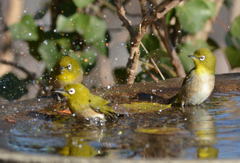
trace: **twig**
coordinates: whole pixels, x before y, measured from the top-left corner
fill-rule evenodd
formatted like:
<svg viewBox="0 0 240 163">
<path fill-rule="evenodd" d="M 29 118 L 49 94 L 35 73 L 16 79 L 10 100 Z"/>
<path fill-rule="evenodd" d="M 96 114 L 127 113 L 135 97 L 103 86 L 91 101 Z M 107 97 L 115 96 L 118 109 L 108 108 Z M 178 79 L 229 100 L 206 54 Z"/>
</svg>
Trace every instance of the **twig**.
<svg viewBox="0 0 240 163">
<path fill-rule="evenodd" d="M 174 48 L 173 47 L 169 37 L 168 32 L 167 26 L 165 21 L 165 17 L 164 16 L 160 18 L 161 22 L 161 23 L 157 19 L 154 23 L 154 24 L 156 27 L 159 35 L 161 39 L 162 39 L 168 53 L 168 55 L 171 61 L 171 64 L 175 67 L 175 71 L 176 71 L 178 77 L 185 77 L 186 75 L 186 74 L 183 67 L 181 62 Z M 154 6 L 159 6 L 154 0 L 150 0 L 150 1 Z M 163 32 L 159 31 L 161 30 L 161 24 L 162 26 L 163 28 Z M 170 7 L 165 7 L 169 12 Z M 150 12 L 148 12 L 145 16 L 149 15 Z M 145 8 L 141 8 L 143 12 L 144 9 Z M 170 4 L 172 5 L 173 4 L 169 3 Z M 156 8 L 158 7 L 154 7 Z"/>
<path fill-rule="evenodd" d="M 164 39 L 166 50 L 167 48 L 168 55 L 171 61 L 171 64 L 175 67 L 175 71 L 176 71 L 178 77 L 185 77 L 186 75 L 185 71 L 181 62 L 176 52 L 173 47 L 168 34 L 168 31 L 165 19 L 165 17 L 163 17 L 162 16 L 161 21 L 163 27 L 164 33 Z"/>
<path fill-rule="evenodd" d="M 221 22 L 223 21 L 221 20 L 217 17 L 216 16 L 216 20 L 220 25 L 220 27 L 221 25 L 223 29 L 227 32 L 228 32 L 229 28 L 228 27 L 225 23 Z"/>
<path fill-rule="evenodd" d="M 165 0 L 157 6 L 156 7 L 155 9 L 151 10 L 149 14 L 144 18 L 141 24 L 141 27 L 137 33 L 136 33 L 128 20 L 125 15 L 125 11 L 122 5 L 121 0 L 115 0 L 115 3 L 117 8 L 117 12 L 120 19 L 123 23 L 123 25 L 127 28 L 129 32 L 131 37 L 130 42 L 130 56 L 128 60 L 126 68 L 127 70 L 127 75 L 126 82 L 127 84 L 131 84 L 134 82 L 135 76 L 137 72 L 139 59 L 140 54 L 139 49 L 140 43 L 142 38 L 147 31 L 150 24 L 156 20 L 157 18 L 157 14 L 159 11 L 162 15 L 162 16 L 168 12 L 171 9 L 183 0 Z M 147 1 L 145 0 L 140 0 L 143 15 L 146 15 L 146 11 L 148 12 L 149 8 L 148 10 Z"/>
<path fill-rule="evenodd" d="M 18 65 L 15 63 L 3 60 L 0 60 L 0 63 L 10 65 L 19 69 L 27 74 L 31 80 L 39 81 L 37 83 L 41 88 L 45 88 L 45 85 L 31 73 L 23 67 Z"/>
<path fill-rule="evenodd" d="M 155 81 L 159 81 L 159 79 L 152 74 L 152 73 L 147 70 L 146 69 L 146 73 Z"/>
<path fill-rule="evenodd" d="M 141 45 L 144 49 L 148 55 L 155 67 L 163 80 L 165 80 L 165 78 L 157 66 L 155 62 L 152 58 L 151 56 L 145 47 L 142 43 L 141 41 L 140 43 Z"/>
<path fill-rule="evenodd" d="M 113 11 L 116 11 L 116 7 L 114 6 L 110 3 L 105 0 L 99 0 L 100 3 L 102 3 L 102 5 L 106 6 L 108 8 Z"/>
<path fill-rule="evenodd" d="M 216 21 L 220 24 L 225 31 L 228 32 L 229 30 L 228 26 L 224 23 L 217 17 L 216 16 Z M 234 45 L 237 49 L 240 49 L 240 48 L 235 38 L 233 37 L 231 37 L 231 39 Z"/>
<path fill-rule="evenodd" d="M 116 0 L 113 2 L 115 2 L 117 10 L 117 15 L 118 13 L 119 19 L 122 21 L 123 25 L 124 26 L 125 26 L 129 32 L 130 36 L 133 37 L 135 36 L 135 32 L 133 27 L 131 26 L 131 22 L 127 19 L 125 15 L 125 11 L 123 7 L 119 1 L 120 0 Z"/>
</svg>

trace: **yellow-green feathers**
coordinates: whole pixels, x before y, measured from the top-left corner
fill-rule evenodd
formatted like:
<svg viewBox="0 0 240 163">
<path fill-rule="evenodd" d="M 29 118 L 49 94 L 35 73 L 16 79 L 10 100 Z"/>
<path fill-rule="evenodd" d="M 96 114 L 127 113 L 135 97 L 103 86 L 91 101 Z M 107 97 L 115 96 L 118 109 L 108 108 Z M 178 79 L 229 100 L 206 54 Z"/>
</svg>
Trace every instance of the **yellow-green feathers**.
<svg viewBox="0 0 240 163">
<path fill-rule="evenodd" d="M 109 118 L 111 118 L 115 115 L 115 111 L 109 106 L 105 105 L 109 103 L 108 101 L 103 99 L 102 97 L 91 94 L 89 90 L 84 85 L 80 84 L 69 84 L 64 87 L 64 91 L 55 91 L 61 93 L 68 98 L 68 105 L 72 113 L 76 114 L 76 115 L 79 119 L 88 118 L 96 118 L 105 119 L 104 115 L 105 116 Z"/>
<path fill-rule="evenodd" d="M 76 60 L 68 56 L 64 56 L 57 62 L 53 68 L 53 70 L 50 75 L 50 79 L 49 82 L 53 87 L 54 88 L 63 88 L 66 84 L 77 83 L 81 83 L 83 78 L 83 73 L 81 68 Z"/>
<path fill-rule="evenodd" d="M 191 55 L 187 56 L 191 58 L 194 60 L 195 66 L 187 75 L 184 80 L 181 88 L 179 93 L 173 98 L 170 100 L 173 100 L 173 105 L 177 105 L 176 104 L 181 105 L 182 108 L 186 105 L 199 105 L 209 97 L 214 87 L 215 79 L 214 73 L 215 73 L 216 58 L 215 57 L 211 51 L 205 48 L 195 50 L 194 55 Z"/>
<path fill-rule="evenodd" d="M 211 51 L 205 48 L 201 48 L 203 49 L 199 49 L 195 51 L 193 56 L 195 57 L 188 56 L 190 57 L 194 60 L 195 66 L 195 70 L 197 74 L 204 74 L 202 73 L 212 74 L 212 76 L 215 72 L 216 61 L 216 57 L 213 55 Z"/>
</svg>

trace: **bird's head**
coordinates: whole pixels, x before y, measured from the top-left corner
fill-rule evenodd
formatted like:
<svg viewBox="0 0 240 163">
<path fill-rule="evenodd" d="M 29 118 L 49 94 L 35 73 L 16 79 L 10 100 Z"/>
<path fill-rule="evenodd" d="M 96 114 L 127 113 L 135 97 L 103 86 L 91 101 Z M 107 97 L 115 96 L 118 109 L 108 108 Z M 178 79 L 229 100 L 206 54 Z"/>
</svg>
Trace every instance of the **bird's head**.
<svg viewBox="0 0 240 163">
<path fill-rule="evenodd" d="M 60 75 L 61 74 L 64 74 L 65 76 L 67 75 L 69 76 L 77 74 L 81 71 L 82 71 L 80 66 L 79 65 L 77 61 L 69 56 L 65 56 L 63 57 L 59 60 L 58 65 L 57 63 L 54 67 L 54 71 L 58 71 Z"/>
<path fill-rule="evenodd" d="M 74 100 L 76 100 L 80 102 L 85 100 L 88 99 L 90 93 L 89 91 L 84 85 L 80 84 L 69 84 L 65 86 L 64 89 L 60 88 L 54 90 L 56 91 L 53 92 L 60 93 L 64 96 L 67 97 L 69 101 Z"/>
<path fill-rule="evenodd" d="M 193 59 L 195 64 L 197 74 L 198 73 L 208 73 L 213 74 L 215 73 L 216 59 L 216 58 L 211 51 L 206 48 L 202 48 L 197 50 L 193 53 L 195 54 L 187 56 Z"/>
</svg>

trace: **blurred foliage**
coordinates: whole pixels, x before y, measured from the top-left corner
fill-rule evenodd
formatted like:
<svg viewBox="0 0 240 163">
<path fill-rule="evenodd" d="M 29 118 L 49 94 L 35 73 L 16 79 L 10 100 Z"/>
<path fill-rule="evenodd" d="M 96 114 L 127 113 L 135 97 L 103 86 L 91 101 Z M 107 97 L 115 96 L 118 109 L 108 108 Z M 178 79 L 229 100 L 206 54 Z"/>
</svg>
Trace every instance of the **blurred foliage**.
<svg viewBox="0 0 240 163">
<path fill-rule="evenodd" d="M 232 69 L 238 67 L 240 67 L 240 30 L 239 32 L 240 26 L 240 14 L 239 16 L 235 18 L 235 19 L 232 23 L 230 27 L 230 31 L 226 33 L 225 39 L 227 46 L 225 49 L 225 53 L 227 57 L 229 62 Z"/>
<path fill-rule="evenodd" d="M 195 50 L 205 47 L 213 51 L 220 48 L 216 41 L 209 37 L 205 40 L 200 40 L 195 37 L 197 33 L 201 31 L 204 27 L 207 21 L 212 19 L 216 16 L 216 12 L 217 8 L 215 3 L 208 0 L 188 0 L 183 3 L 175 8 L 169 11 L 166 15 L 166 24 L 167 24 L 171 40 L 177 51 L 186 73 L 190 71 L 194 66 L 193 60 L 186 56 L 193 54 Z M 175 73 L 168 56 L 165 48 L 161 47 L 163 44 L 159 38 L 152 33 L 148 33 L 143 37 L 142 42 L 150 54 L 157 64 L 159 68 L 166 78 L 176 77 L 176 73 Z M 228 47 L 224 51 L 232 68 L 240 67 L 240 15 L 232 23 L 227 33 L 226 31 L 226 36 L 225 40 Z M 141 46 L 140 51 L 140 61 L 142 61 L 142 65 L 143 71 L 138 74 L 135 79 L 135 82 L 152 81 L 154 80 L 149 74 L 153 75 L 157 78 L 161 80 L 160 77 L 143 48 Z M 231 9 L 232 3 L 230 0 L 225 0 L 223 5 L 226 5 L 229 10 Z M 127 41 L 127 46 L 129 52 L 130 50 L 130 41 Z M 120 80 L 118 75 L 119 83 L 123 83 L 121 82 L 126 78 L 120 78 Z M 122 71 L 122 76 L 124 76 Z"/>
<path fill-rule="evenodd" d="M 183 30 L 189 33 L 194 33 L 192 34 L 199 32 L 204 26 L 207 20 L 213 17 L 216 11 L 216 6 L 214 3 L 207 0 L 194 0 L 192 1 L 188 1 L 181 6 L 181 5 L 176 7 L 176 13 L 177 15 Z"/>
<path fill-rule="evenodd" d="M 42 19 L 51 8 L 51 4 L 44 6 L 33 15 L 25 14 L 18 23 L 14 24 L 9 28 L 12 35 L 13 39 L 25 41 L 28 43 L 29 52 L 33 57 L 39 61 L 43 61 L 46 65 L 46 71 L 40 79 L 47 84 L 48 80 L 47 79 L 52 68 L 57 61 L 64 55 L 69 55 L 78 61 L 84 72 L 85 75 L 93 68 L 97 61 L 97 56 L 100 54 L 108 56 L 108 50 L 106 45 L 110 40 L 110 36 L 106 28 L 106 22 L 100 17 L 103 16 L 94 10 L 88 10 L 85 8 L 93 5 L 94 0 L 67 0 L 63 1 L 55 1 L 58 3 L 54 5 L 56 11 L 55 24 L 51 24 L 57 28 L 50 28 L 42 26 L 38 26 L 35 20 Z M 6 81 L 6 77 L 12 81 L 7 85 L 1 84 L 5 87 L 14 88 L 10 85 L 15 85 L 22 89 L 19 94 L 16 90 L 16 93 L 5 91 L 6 89 L 2 87 L 1 96 L 2 96 L 9 100 L 20 98 L 23 94 L 27 93 L 24 83 L 11 73 L 12 76 L 7 76 L 2 78 L 2 81 Z M 54 17 L 52 17 L 53 21 Z"/>
<path fill-rule="evenodd" d="M 88 74 L 97 62 L 99 53 L 108 57 L 108 43 L 110 40 L 110 36 L 107 30 L 105 21 L 102 18 L 102 10 L 108 8 L 101 3 L 95 3 L 95 0 L 63 0 L 54 5 L 56 12 L 52 20 L 56 20 L 50 27 L 38 26 L 36 21 L 43 18 L 50 9 L 52 4 L 45 5 L 33 15 L 25 14 L 21 19 L 21 21 L 9 27 L 13 38 L 14 39 L 26 41 L 28 44 L 29 53 L 39 61 L 46 63 L 46 70 L 41 79 L 46 83 L 52 67 L 62 56 L 69 55 L 77 60 L 81 67 L 83 68 L 84 74 Z M 189 0 L 171 10 L 166 15 L 166 24 L 167 24 L 171 41 L 178 54 L 186 72 L 188 72 L 194 65 L 192 60 L 186 56 L 191 55 L 196 49 L 204 47 L 214 50 L 219 49 L 219 45 L 217 45 L 216 41 L 210 38 L 206 40 L 199 40 L 195 38 L 196 34 L 203 29 L 207 21 L 213 19 L 216 15 L 216 4 L 207 0 Z M 166 78 L 177 77 L 163 44 L 154 28 L 150 28 L 149 33 L 143 36 L 142 42 Z M 225 38 L 227 46 L 224 51 L 232 68 L 240 67 L 240 15 L 231 24 Z M 144 48 L 140 47 L 140 60 L 142 64 L 142 71 L 136 77 L 135 82 L 149 81 L 153 81 L 152 74 L 161 81 L 161 78 L 152 63 Z M 21 93 L 13 97 L 13 93 L 3 93 L 0 95 L 10 100 L 17 99 L 25 93 L 25 83 L 18 79 L 12 76 L 7 78 L 12 78 L 19 84 L 19 88 L 24 88 Z M 125 83 L 126 77 L 126 67 L 115 68 L 114 72 L 116 83 Z M 232 4 L 231 0 L 225 0 L 224 3 L 230 11 Z M 114 6 L 115 5 L 113 0 L 104 1 Z M 128 39 L 127 44 L 128 51 L 131 43 Z M 2 77 L 1 81 L 6 79 Z M 6 97 L 11 94 L 12 96 Z"/>
<path fill-rule="evenodd" d="M 20 97 L 28 92 L 28 90 L 26 86 L 28 79 L 24 80 L 20 80 L 17 76 L 11 73 L 9 73 L 5 75 L 0 79 L 0 86 L 1 84 L 0 91 L 0 96 L 2 96 L 6 99 L 10 101 L 20 98 Z"/>
</svg>

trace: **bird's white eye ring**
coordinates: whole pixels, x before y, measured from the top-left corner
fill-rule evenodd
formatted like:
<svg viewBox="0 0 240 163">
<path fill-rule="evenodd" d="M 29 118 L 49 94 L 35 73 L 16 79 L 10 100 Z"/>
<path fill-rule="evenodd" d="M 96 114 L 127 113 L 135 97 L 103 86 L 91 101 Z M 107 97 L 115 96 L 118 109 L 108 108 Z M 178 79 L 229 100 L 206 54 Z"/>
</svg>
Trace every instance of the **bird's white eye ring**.
<svg viewBox="0 0 240 163">
<path fill-rule="evenodd" d="M 70 70 L 72 69 L 72 65 L 69 63 L 67 67 L 69 71 Z"/>
<path fill-rule="evenodd" d="M 69 94 L 74 94 L 75 93 L 75 89 L 74 88 L 70 88 L 72 89 L 69 89 Z"/>
<path fill-rule="evenodd" d="M 205 56 L 202 55 L 199 59 L 201 60 L 199 61 L 204 61 L 205 60 Z"/>
</svg>

